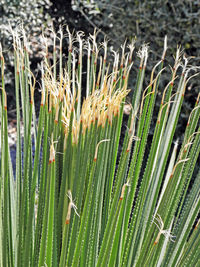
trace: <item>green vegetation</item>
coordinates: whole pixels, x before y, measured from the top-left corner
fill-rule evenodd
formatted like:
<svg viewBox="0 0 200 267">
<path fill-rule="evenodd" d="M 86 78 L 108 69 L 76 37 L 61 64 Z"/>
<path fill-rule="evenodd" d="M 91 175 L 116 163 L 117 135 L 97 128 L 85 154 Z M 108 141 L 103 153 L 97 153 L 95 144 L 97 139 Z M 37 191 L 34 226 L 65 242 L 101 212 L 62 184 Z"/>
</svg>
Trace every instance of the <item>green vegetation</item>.
<svg viewBox="0 0 200 267">
<path fill-rule="evenodd" d="M 144 44 L 136 54 L 141 60 L 134 83 L 130 114 L 121 152 L 118 152 L 123 119 L 123 111 L 126 97 L 130 91 L 127 86 L 135 55 L 133 42 L 127 46 L 123 45 L 120 55 L 114 51 L 113 65 L 107 63 L 107 41 L 100 45 L 96 44 L 96 32 L 86 41 L 80 31 L 73 37 L 68 28 L 68 61 L 63 69 L 63 41 L 66 37 L 60 29 L 59 35 L 54 34 L 53 47 L 53 59 L 49 58 L 48 40 L 44 37 L 45 48 L 43 61 L 41 65 L 41 102 L 38 121 L 36 118 L 34 104 L 34 93 L 36 81 L 30 69 L 29 54 L 29 43 L 24 32 L 20 37 L 13 31 L 16 103 L 17 111 L 17 143 L 16 172 L 14 176 L 10 157 L 8 140 L 7 105 L 4 75 L 4 56 L 1 48 L 1 77 L 2 89 L 0 106 L 1 126 L 0 196 L 0 266 L 16 266 L 20 267 L 35 266 L 73 266 L 125 266 L 188 266 L 198 266 L 200 262 L 200 231 L 198 215 L 200 208 L 200 171 L 195 178 L 192 175 L 200 153 L 199 96 L 193 109 L 189 115 L 183 141 L 172 142 L 189 80 L 198 74 L 195 67 L 190 66 L 187 59 L 178 48 L 176 52 L 174 65 L 171 69 L 171 75 L 165 88 L 160 88 L 159 83 L 165 70 L 165 59 L 167 48 L 167 41 L 165 37 L 164 48 L 160 61 L 153 67 L 150 78 L 145 73 L 148 57 L 148 47 Z M 158 113 L 153 138 L 149 147 L 148 135 L 158 92 L 162 93 L 162 99 Z M 24 131 L 23 141 L 20 124 L 22 119 Z M 149 84 L 147 88 L 143 86 L 145 79 Z M 35 152 L 33 156 L 33 144 L 35 144 Z M 82 66 L 87 68 L 86 74 Z"/>
<path fill-rule="evenodd" d="M 4 52 L 5 50 L 4 57 L 6 62 L 5 69 L 5 78 L 6 88 L 8 93 L 8 97 L 14 108 L 15 102 L 13 86 L 14 88 L 14 80 L 13 69 L 14 65 L 13 56 L 12 39 L 10 33 L 8 29 L 8 25 L 17 30 L 23 22 L 23 27 L 29 35 L 31 42 L 34 43 L 31 50 L 30 58 L 34 63 L 36 68 L 37 62 L 41 60 L 40 53 L 40 45 L 35 45 L 40 43 L 39 38 L 41 34 L 43 29 L 49 25 L 51 20 L 47 12 L 51 6 L 49 0 L 33 0 L 35 1 L 27 0 L 12 0 L 6 1 L 2 0 L 0 7 L 0 41 L 3 47 Z M 18 33 L 21 34 L 21 32 Z"/>
</svg>

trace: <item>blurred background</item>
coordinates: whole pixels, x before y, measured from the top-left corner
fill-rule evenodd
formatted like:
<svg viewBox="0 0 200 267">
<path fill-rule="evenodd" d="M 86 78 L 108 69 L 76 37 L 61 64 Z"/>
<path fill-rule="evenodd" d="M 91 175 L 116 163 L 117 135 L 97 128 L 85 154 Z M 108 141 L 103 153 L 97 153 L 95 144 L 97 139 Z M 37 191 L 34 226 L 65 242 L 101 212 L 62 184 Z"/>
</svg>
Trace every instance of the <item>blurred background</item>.
<svg viewBox="0 0 200 267">
<path fill-rule="evenodd" d="M 141 1 L 137 0 L 64 0 L 0 0 L 0 37 L 6 62 L 6 87 L 8 92 L 9 110 L 15 110 L 14 89 L 13 61 L 12 48 L 12 38 L 5 26 L 10 25 L 14 28 L 19 26 L 23 21 L 23 26 L 26 30 L 32 43 L 31 66 L 37 78 L 40 76 L 38 69 L 39 64 L 42 58 L 41 51 L 41 43 L 39 37 L 41 33 L 53 25 L 56 32 L 61 24 L 65 30 L 67 24 L 71 32 L 84 31 L 86 38 L 89 34 L 94 32 L 95 27 L 98 31 L 98 41 L 102 42 L 106 38 L 112 48 L 120 51 L 120 47 L 125 41 L 130 42 L 134 37 L 136 40 L 136 52 L 143 43 L 148 43 L 150 48 L 147 71 L 147 75 L 155 63 L 160 59 L 163 48 L 164 36 L 167 35 L 168 39 L 168 50 L 166 60 L 166 65 L 173 65 L 173 55 L 175 55 L 177 44 L 181 46 L 187 56 L 196 56 L 190 61 L 195 65 L 199 65 L 200 55 L 200 0 L 145 0 Z M 189 114 L 199 91 L 199 75 L 196 78 L 192 79 L 186 92 L 186 100 L 183 106 L 182 121 L 179 125 L 180 131 L 185 125 Z M 170 69 L 168 68 L 162 79 L 161 86 L 166 84 L 169 80 Z M 130 79 L 130 87 L 134 88 L 136 73 Z M 135 64 L 133 68 L 137 68 L 138 59 L 135 54 Z M 67 56 L 67 50 L 64 49 L 64 56 Z M 109 56 L 112 61 L 112 53 L 110 52 Z M 11 116 L 15 116 L 14 112 L 10 112 Z M 148 84 L 149 78 L 146 81 Z"/>
</svg>

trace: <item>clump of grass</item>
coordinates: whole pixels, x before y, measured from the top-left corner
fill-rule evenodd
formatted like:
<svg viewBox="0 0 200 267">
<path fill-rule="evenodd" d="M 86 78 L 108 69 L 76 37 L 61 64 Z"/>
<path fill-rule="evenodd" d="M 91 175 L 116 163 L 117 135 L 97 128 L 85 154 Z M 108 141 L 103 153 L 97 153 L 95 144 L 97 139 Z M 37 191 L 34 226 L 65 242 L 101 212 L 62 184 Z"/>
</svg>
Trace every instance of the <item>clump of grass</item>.
<svg viewBox="0 0 200 267">
<path fill-rule="evenodd" d="M 1 48 L 1 70 L 2 86 L 1 109 L 1 136 L 0 195 L 1 214 L 0 221 L 0 266 L 99 266 L 136 266 L 185 265 L 189 262 L 194 266 L 199 264 L 199 221 L 197 222 L 200 204 L 200 172 L 191 183 L 193 172 L 200 152 L 199 103 L 199 95 L 193 109 L 190 114 L 183 141 L 173 145 L 173 138 L 188 82 L 196 74 L 189 75 L 198 68 L 190 68 L 187 59 L 178 48 L 168 84 L 162 91 L 159 87 L 159 82 L 165 69 L 164 62 L 167 49 L 167 39 L 165 39 L 164 50 L 160 60 L 152 70 L 148 87 L 143 89 L 144 79 L 148 79 L 145 74 L 149 48 L 144 44 L 137 53 L 140 59 L 135 87 L 133 88 L 132 107 L 120 157 L 118 164 L 117 157 L 123 118 L 123 110 L 126 97 L 131 89 L 127 88 L 129 76 L 133 63 L 134 42 L 127 47 L 123 44 L 121 54 L 114 52 L 113 65 L 106 62 L 108 45 L 106 41 L 99 46 L 96 42 L 96 32 L 85 41 L 83 34 L 79 32 L 73 37 L 68 28 L 68 59 L 65 69 L 62 62 L 63 48 L 62 44 L 65 37 L 61 29 L 57 36 L 54 32 L 53 61 L 49 57 L 47 41 L 44 36 L 45 46 L 44 59 L 41 65 L 41 102 L 38 123 L 35 116 L 34 95 L 36 80 L 30 69 L 29 54 L 29 44 L 24 33 L 22 37 L 13 32 L 17 118 L 17 141 L 16 174 L 14 179 L 9 151 L 7 123 L 7 112 L 6 91 L 4 77 L 4 56 Z M 144 161 L 148 135 L 158 90 L 163 93 L 147 161 Z M 22 141 L 20 125 L 21 118 L 24 126 L 24 160 L 22 163 Z M 86 83 L 83 82 L 83 64 L 87 66 Z M 32 135 L 35 143 L 35 154 L 33 159 Z M 87 61 L 83 61 L 84 51 L 87 51 Z M 79 45 L 75 49 L 74 42 Z M 82 98 L 83 90 L 86 95 Z M 20 113 L 22 107 L 22 119 Z"/>
</svg>

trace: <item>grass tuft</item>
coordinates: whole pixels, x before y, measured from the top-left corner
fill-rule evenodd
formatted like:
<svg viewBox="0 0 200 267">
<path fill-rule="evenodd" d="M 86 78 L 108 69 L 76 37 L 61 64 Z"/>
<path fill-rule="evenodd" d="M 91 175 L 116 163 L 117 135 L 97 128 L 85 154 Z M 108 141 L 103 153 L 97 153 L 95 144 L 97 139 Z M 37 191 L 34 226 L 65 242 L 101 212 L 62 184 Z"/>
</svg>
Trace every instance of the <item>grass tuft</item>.
<svg viewBox="0 0 200 267">
<path fill-rule="evenodd" d="M 1 64 L 1 98 L 0 103 L 1 131 L 0 178 L 0 266 L 17 266 L 21 267 L 34 266 L 62 267 L 95 266 L 183 266 L 191 262 L 193 266 L 198 266 L 200 257 L 199 247 L 200 173 L 194 174 L 200 151 L 200 130 L 199 123 L 200 115 L 199 95 L 189 116 L 183 139 L 174 143 L 174 135 L 189 81 L 198 74 L 198 67 L 190 67 L 188 59 L 177 49 L 174 65 L 165 88 L 160 88 L 159 84 L 165 69 L 165 58 L 167 50 L 167 38 L 165 38 L 163 52 L 159 61 L 152 69 L 150 77 L 145 73 L 149 50 L 148 45 L 143 45 L 136 54 L 140 59 L 136 81 L 130 81 L 130 73 L 133 65 L 135 42 L 122 46 L 121 53 L 113 51 L 114 58 L 112 63 L 107 63 L 108 44 L 105 40 L 103 44 L 96 43 L 96 32 L 86 40 L 82 32 L 72 35 L 67 27 L 67 37 L 60 28 L 59 34 L 53 33 L 53 53 L 51 59 L 49 51 L 49 40 L 43 36 L 45 46 L 44 57 L 41 67 L 41 103 L 38 117 L 36 120 L 34 97 L 36 80 L 30 68 L 29 53 L 30 47 L 24 31 L 21 36 L 12 31 L 13 39 L 15 70 L 15 86 L 17 115 L 16 174 L 14 175 L 10 156 L 8 140 L 8 116 L 9 104 L 6 100 L 6 92 L 4 76 L 4 52 L 0 48 Z M 122 131 L 123 113 L 126 97 L 132 91 L 131 107 L 122 148 L 119 150 L 119 142 Z M 152 141 L 148 141 L 155 105 L 159 100 L 160 107 L 157 113 L 157 122 L 154 127 Z M 66 37 L 69 42 L 67 64 L 63 68 L 63 41 Z M 128 83 L 135 83 L 135 87 L 129 90 Z M 20 125 L 23 121 L 24 133 L 22 137 Z M 36 150 L 33 156 L 33 142 Z M 161 93 L 161 102 L 157 97 Z"/>
</svg>

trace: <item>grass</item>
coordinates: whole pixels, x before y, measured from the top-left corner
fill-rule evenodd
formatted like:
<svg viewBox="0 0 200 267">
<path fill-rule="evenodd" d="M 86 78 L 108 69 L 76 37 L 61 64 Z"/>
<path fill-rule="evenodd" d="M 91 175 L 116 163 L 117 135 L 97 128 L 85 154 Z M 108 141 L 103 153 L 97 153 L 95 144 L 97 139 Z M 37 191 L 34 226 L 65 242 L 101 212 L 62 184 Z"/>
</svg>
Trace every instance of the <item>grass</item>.
<svg viewBox="0 0 200 267">
<path fill-rule="evenodd" d="M 144 44 L 136 54 L 140 59 L 135 85 L 131 102 L 131 110 L 121 152 L 118 152 L 123 119 L 123 111 L 126 97 L 129 93 L 128 82 L 135 54 L 134 41 L 128 46 L 123 45 L 120 55 L 115 51 L 112 64 L 107 63 L 107 42 L 97 45 L 95 32 L 86 40 L 81 32 L 73 36 L 67 27 L 68 49 L 68 59 L 65 68 L 63 61 L 63 41 L 66 37 L 60 29 L 58 34 L 53 33 L 53 57 L 49 56 L 48 40 L 43 36 L 45 46 L 44 59 L 41 65 L 41 103 L 38 119 L 35 114 L 34 95 L 36 80 L 30 69 L 29 55 L 30 51 L 29 43 L 24 32 L 18 33 L 12 31 L 13 39 L 15 70 L 15 85 L 17 116 L 16 173 L 14 177 L 9 150 L 8 136 L 6 91 L 4 77 L 4 56 L 1 48 L 1 114 L 0 199 L 1 212 L 0 221 L 0 266 L 61 266 L 177 266 L 198 266 L 200 262 L 199 251 L 200 237 L 199 233 L 200 189 L 200 170 L 194 178 L 193 173 L 200 153 L 199 96 L 189 116 L 183 140 L 175 141 L 174 136 L 182 105 L 189 80 L 196 75 L 197 67 L 190 67 L 188 60 L 178 48 L 175 57 L 174 65 L 171 69 L 171 75 L 165 88 L 159 88 L 159 82 L 165 70 L 164 64 L 167 48 L 167 39 L 165 38 L 163 53 L 160 60 L 153 68 L 149 78 L 145 73 L 148 56 L 148 47 Z M 160 106 L 149 151 L 147 141 L 158 92 L 162 94 Z M 24 136 L 22 137 L 20 125 L 23 121 Z M 33 142 L 35 146 L 35 154 L 33 155 Z M 149 84 L 145 89 L 145 80 Z M 24 144 L 22 151 L 22 139 Z"/>
</svg>

